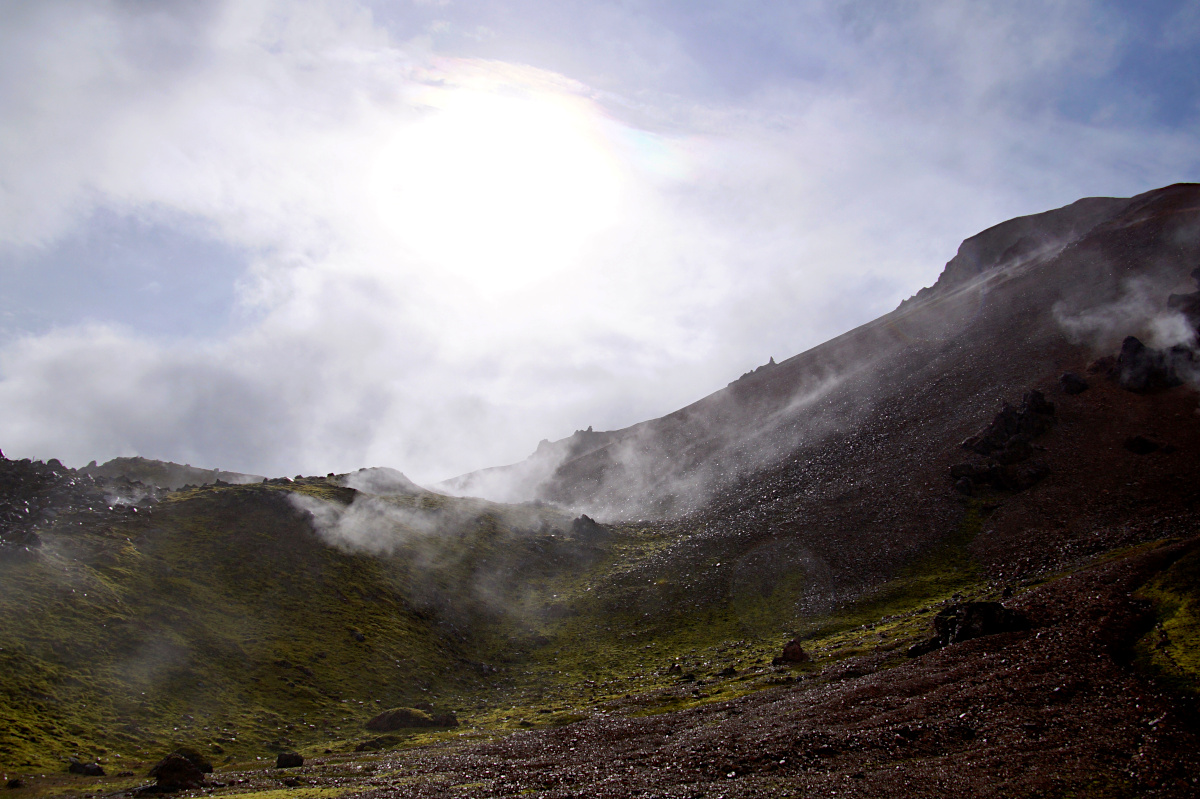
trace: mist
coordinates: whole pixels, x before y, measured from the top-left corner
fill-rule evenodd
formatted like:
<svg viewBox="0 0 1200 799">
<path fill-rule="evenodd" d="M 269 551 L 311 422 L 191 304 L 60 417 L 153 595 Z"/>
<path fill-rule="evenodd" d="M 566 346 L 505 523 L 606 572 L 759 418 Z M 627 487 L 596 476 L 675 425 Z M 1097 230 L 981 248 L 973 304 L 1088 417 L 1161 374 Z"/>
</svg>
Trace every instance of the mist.
<svg viewBox="0 0 1200 799">
<path fill-rule="evenodd" d="M 1087 3 L 915 4 L 909 11 L 846 12 L 839 4 L 817 2 L 724 36 L 681 25 L 678 8 L 572 7 L 562 31 L 545 30 L 538 2 L 509 19 L 455 5 L 375 8 L 368 4 L 263 2 L 145 8 L 126 4 L 7 3 L 0 41 L 0 269 L 23 288 L 0 312 L 0 444 L 11 457 L 57 457 L 72 465 L 132 454 L 262 475 L 324 474 L 384 463 L 425 484 L 526 457 L 541 439 L 562 439 L 576 429 L 617 430 L 686 406 L 774 356 L 779 361 L 882 314 L 934 280 L 961 240 L 998 221 L 1093 195 L 1126 195 L 1200 175 L 1195 115 L 1166 119 L 1152 107 L 1123 102 L 1137 93 L 1122 70 L 1123 54 L 1144 47 L 1184 61 L 1195 46 L 1185 25 L 1125 23 L 1118 11 Z M 118 288 L 63 305 L 56 286 L 98 275 Z M 753 26 L 779 46 L 756 50 Z"/>
</svg>

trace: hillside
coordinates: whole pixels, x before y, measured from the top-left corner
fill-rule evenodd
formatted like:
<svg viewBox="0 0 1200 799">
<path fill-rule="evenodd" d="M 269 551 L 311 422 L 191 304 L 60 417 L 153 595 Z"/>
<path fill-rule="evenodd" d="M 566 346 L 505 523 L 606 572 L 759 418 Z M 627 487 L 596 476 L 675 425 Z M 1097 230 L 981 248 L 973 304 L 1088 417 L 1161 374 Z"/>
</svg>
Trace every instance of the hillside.
<svg viewBox="0 0 1200 799">
<path fill-rule="evenodd" d="M 1176 185 L 1130 199 L 1095 199 L 998 225 L 965 242 L 938 282 L 886 316 L 805 353 L 759 369 L 680 411 L 618 432 L 581 431 L 561 442 L 544 442 L 529 462 L 454 480 L 456 494 L 481 487 L 521 504 L 448 496 L 419 488 L 392 470 L 163 491 L 50 463 L 0 461 L 4 505 L 0 509 L 0 770 L 21 775 L 17 794 L 126 792 L 146 784 L 145 769 L 177 745 L 192 745 L 216 761 L 208 792 L 262 795 L 512 796 L 1193 796 L 1200 781 L 1200 424 L 1193 345 L 1200 316 L 1200 186 Z M 460 726 L 379 732 L 364 725 L 381 708 L 453 710 Z M 68 756 L 102 764 L 107 777 L 67 775 Z M 303 768 L 269 769 L 280 750 L 303 752 Z"/>
<path fill-rule="evenodd" d="M 900 440 L 918 425 L 926 447 L 959 441 L 977 416 L 1024 387 L 1057 380 L 1056 365 L 1112 352 L 1126 334 L 1143 335 L 1172 290 L 1192 290 L 1188 274 L 1198 263 L 1193 235 L 1174 238 L 1195 223 L 1196 187 L 1182 184 L 1128 199 L 1090 198 L 1050 212 L 1004 222 L 965 241 L 933 287 L 925 289 L 895 311 L 799 355 L 758 368 L 723 389 L 667 416 L 617 431 L 578 433 L 559 442 L 543 442 L 528 462 L 458 477 L 439 486 L 455 493 L 563 503 L 598 516 L 617 519 L 677 516 L 705 505 L 713 494 L 766 466 L 808 458 L 884 413 L 890 419 L 882 456 L 893 463 L 907 458 L 908 442 Z M 1086 309 L 1116 308 L 1133 317 L 1112 330 L 1086 316 Z M 942 389 L 926 403 L 914 402 L 936 384 Z M 1134 296 L 1150 310 L 1128 308 Z"/>
<path fill-rule="evenodd" d="M 229 484 L 242 484 L 260 482 L 265 478 L 261 476 L 211 469 L 201 469 L 190 465 L 137 457 L 118 457 L 98 465 L 93 461 L 81 469 L 82 473 L 101 478 L 121 478 L 163 488 L 178 489 L 188 485 L 192 486 L 215 484 L 218 480 Z"/>
</svg>

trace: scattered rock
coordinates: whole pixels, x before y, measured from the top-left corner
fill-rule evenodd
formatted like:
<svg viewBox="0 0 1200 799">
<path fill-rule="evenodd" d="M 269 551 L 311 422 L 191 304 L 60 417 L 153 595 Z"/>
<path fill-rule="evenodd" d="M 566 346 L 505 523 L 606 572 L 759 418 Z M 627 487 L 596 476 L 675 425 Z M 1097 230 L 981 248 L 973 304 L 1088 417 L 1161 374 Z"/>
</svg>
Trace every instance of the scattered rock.
<svg viewBox="0 0 1200 799">
<path fill-rule="evenodd" d="M 303 756 L 295 752 L 282 752 L 278 754 L 276 761 L 276 768 L 290 768 L 303 766 L 304 762 Z"/>
<path fill-rule="evenodd" d="M 807 662 L 810 660 L 809 656 L 805 651 L 799 638 L 795 638 L 785 644 L 781 655 L 773 659 L 772 665 L 793 665 Z"/>
<path fill-rule="evenodd" d="M 68 772 L 86 776 L 105 776 L 105 771 L 99 764 L 94 762 L 88 763 L 81 762 L 78 758 L 73 757 L 69 758 Z"/>
<path fill-rule="evenodd" d="M 191 760 L 184 756 L 176 753 L 171 753 L 156 764 L 150 771 L 150 775 L 156 779 L 156 787 L 159 792 L 169 792 L 187 790 L 204 785 L 204 777 L 202 772 Z"/>
<path fill-rule="evenodd" d="M 736 676 L 738 672 L 733 666 L 729 666 L 717 673 L 717 677 L 724 677 L 726 678 Z"/>
<path fill-rule="evenodd" d="M 1160 444 L 1140 435 L 1127 438 L 1123 443 L 1123 447 L 1127 450 L 1138 455 L 1147 455 L 1158 451 L 1163 447 Z"/>
<path fill-rule="evenodd" d="M 1072 372 L 1067 372 L 1061 375 L 1060 380 L 1061 385 L 1065 393 L 1069 395 L 1077 395 L 1087 390 L 1090 386 L 1084 377 Z"/>
<path fill-rule="evenodd" d="M 1030 629 L 1029 619 L 1021 612 L 1008 609 L 998 602 L 964 602 L 952 605 L 939 612 L 933 621 L 935 635 L 932 639 L 915 645 L 908 650 L 909 657 L 915 657 L 948 645 L 988 635 Z"/>
<path fill-rule="evenodd" d="M 667 670 L 667 674 L 672 675 L 677 675 L 682 674 L 682 665 L 678 663 L 674 663 L 669 666 Z"/>
</svg>

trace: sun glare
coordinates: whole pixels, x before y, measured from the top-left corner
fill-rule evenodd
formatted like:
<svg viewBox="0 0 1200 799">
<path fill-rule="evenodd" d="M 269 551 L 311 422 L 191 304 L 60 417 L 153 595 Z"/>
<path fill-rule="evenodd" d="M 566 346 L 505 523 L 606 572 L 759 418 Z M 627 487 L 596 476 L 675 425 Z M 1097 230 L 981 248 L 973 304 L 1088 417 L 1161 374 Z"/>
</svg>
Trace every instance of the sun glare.
<svg viewBox="0 0 1200 799">
<path fill-rule="evenodd" d="M 604 131 L 607 120 L 588 100 L 547 89 L 454 87 L 440 90 L 433 111 L 392 136 L 376 164 L 375 181 L 377 209 L 386 228 L 430 267 L 460 276 L 485 291 L 522 287 L 574 266 L 591 239 L 615 222 L 620 206 L 622 168 Z"/>
</svg>

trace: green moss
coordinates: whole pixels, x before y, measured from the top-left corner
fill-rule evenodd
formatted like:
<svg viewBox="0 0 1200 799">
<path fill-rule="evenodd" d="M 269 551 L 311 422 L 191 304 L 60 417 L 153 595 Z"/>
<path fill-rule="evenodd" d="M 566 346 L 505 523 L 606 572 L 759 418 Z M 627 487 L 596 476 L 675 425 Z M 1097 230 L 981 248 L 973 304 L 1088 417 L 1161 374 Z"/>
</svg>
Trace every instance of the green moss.
<svg viewBox="0 0 1200 799">
<path fill-rule="evenodd" d="M 1138 661 L 1142 666 L 1155 672 L 1179 689 L 1195 694 L 1200 693 L 1200 551 L 1194 551 L 1177 561 L 1169 568 L 1142 587 L 1138 594 L 1155 602 L 1157 618 L 1155 628 L 1138 642 L 1135 651 Z"/>
<path fill-rule="evenodd" d="M 111 771 L 129 767 L 137 773 L 179 744 L 192 745 L 222 767 L 259 763 L 281 749 L 348 752 L 373 736 L 362 725 L 383 708 L 430 703 L 457 712 L 462 728 L 394 736 L 382 748 L 487 738 L 513 730 L 573 723 L 597 712 L 658 713 L 730 698 L 804 675 L 814 680 L 830 662 L 879 649 L 900 659 L 905 642 L 924 636 L 939 602 L 957 591 L 979 590 L 967 546 L 982 522 L 974 506 L 950 537 L 858 601 L 819 615 L 801 613 L 799 602 L 814 580 L 796 553 L 767 553 L 771 568 L 743 567 L 707 553 L 689 556 L 692 530 L 648 524 L 620 526 L 602 543 L 576 541 L 566 534 L 571 517 L 550 509 L 419 494 L 385 499 L 392 508 L 435 515 L 437 536 L 405 527 L 390 551 L 370 554 L 328 544 L 285 500 L 292 492 L 345 507 L 355 492 L 316 480 L 285 485 L 217 486 L 174 493 L 147 518 L 93 521 L 47 535 L 47 550 L 34 562 L 0 564 L 0 613 L 12 621 L 0 633 L 0 766 L 17 771 L 58 768 L 69 754 L 97 757 Z M 799 632 L 815 662 L 799 669 L 775 669 L 770 660 Z M 694 683 L 668 670 L 675 663 Z"/>
<path fill-rule="evenodd" d="M 232 794 L 247 799 L 330 799 L 350 793 L 360 789 L 348 786 L 329 787 L 298 786 L 274 789 L 240 792 Z"/>
<path fill-rule="evenodd" d="M 505 626 L 487 624 L 498 615 L 482 592 L 464 591 L 483 561 L 499 561 L 527 536 L 513 522 L 562 528 L 570 518 L 530 508 L 487 515 L 487 502 L 415 497 L 398 501 L 438 508 L 451 505 L 468 529 L 418 553 L 416 544 L 381 557 L 331 546 L 314 535 L 308 522 L 283 500 L 293 491 L 345 506 L 355 493 L 317 480 L 291 484 L 205 487 L 173 494 L 146 518 L 74 517 L 60 519 L 37 560 L 0 563 L 0 618 L 0 767 L 7 770 L 60 769 L 66 756 L 98 757 L 109 770 L 130 762 L 138 770 L 179 744 L 194 745 L 221 765 L 310 744 L 355 740 L 362 735 L 362 724 L 382 708 L 431 701 L 454 710 L 488 687 L 474 659 Z"/>
</svg>

